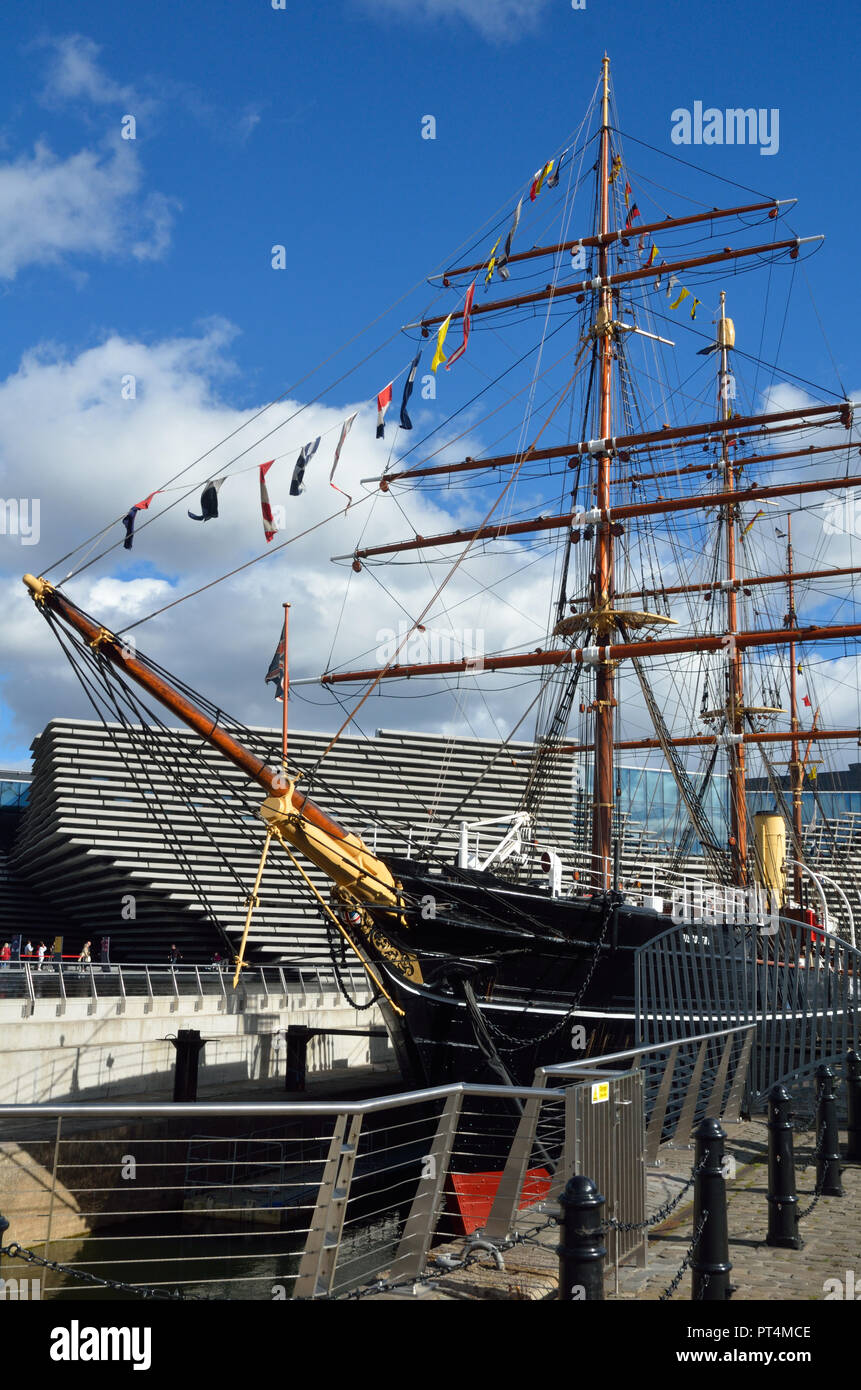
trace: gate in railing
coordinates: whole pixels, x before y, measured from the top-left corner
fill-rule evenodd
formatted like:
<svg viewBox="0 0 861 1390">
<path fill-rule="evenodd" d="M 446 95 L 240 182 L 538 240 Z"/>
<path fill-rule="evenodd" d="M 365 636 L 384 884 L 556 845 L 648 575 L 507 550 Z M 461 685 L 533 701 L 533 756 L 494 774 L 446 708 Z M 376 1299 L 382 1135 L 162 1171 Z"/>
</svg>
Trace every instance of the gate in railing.
<svg viewBox="0 0 861 1390">
<path fill-rule="evenodd" d="M 703 922 L 678 924 L 640 948 L 636 958 L 635 995 L 638 1043 L 647 1045 L 744 1023 L 756 1024 L 749 1078 L 749 1104 L 762 1106 L 773 1083 L 783 1082 L 798 1092 L 800 1088 L 811 1089 L 817 1065 L 839 1063 L 849 1049 L 858 1047 L 861 1015 L 861 952 L 842 939 L 783 917 L 773 929 Z"/>
</svg>

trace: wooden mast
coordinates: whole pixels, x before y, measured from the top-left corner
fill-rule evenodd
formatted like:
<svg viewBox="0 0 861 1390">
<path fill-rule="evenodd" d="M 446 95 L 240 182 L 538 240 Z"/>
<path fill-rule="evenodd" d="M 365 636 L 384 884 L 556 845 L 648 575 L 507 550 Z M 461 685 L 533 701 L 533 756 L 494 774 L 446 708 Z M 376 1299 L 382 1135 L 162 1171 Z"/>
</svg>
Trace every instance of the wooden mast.
<svg viewBox="0 0 861 1390">
<path fill-rule="evenodd" d="M 600 889 L 609 888 L 612 857 L 612 831 L 614 800 L 614 756 L 613 749 L 614 687 L 613 665 L 605 658 L 596 668 L 591 878 Z M 601 438 L 607 440 L 612 436 L 611 423 L 613 291 L 608 282 L 608 245 L 603 239 L 599 248 L 599 273 L 602 283 L 597 320 L 595 327 L 600 358 L 600 392 L 599 411 Z M 614 555 L 611 527 L 606 519 L 596 527 L 593 578 L 593 610 L 599 613 L 612 607 Z M 603 238 L 609 230 L 610 127 L 609 122 L 609 58 L 605 55 L 603 61 L 603 89 L 601 142 L 598 172 L 599 184 L 600 232 Z M 610 452 L 603 452 L 597 459 L 597 506 L 606 511 L 610 506 Z M 605 627 L 606 639 L 611 640 L 610 628 Z"/>
<path fill-rule="evenodd" d="M 790 708 L 792 736 L 790 762 L 790 783 L 792 799 L 792 818 L 794 846 L 793 894 L 796 904 L 802 906 L 802 874 L 800 861 L 802 846 L 802 787 L 803 775 L 800 757 L 797 685 L 796 644 L 791 640 L 789 648 L 790 676 Z M 787 625 L 793 632 L 797 625 L 794 595 L 793 556 L 791 536 L 791 514 L 787 519 L 787 569 L 788 601 Z"/>
<path fill-rule="evenodd" d="M 736 563 L 736 536 L 735 529 L 737 504 L 732 498 L 735 488 L 735 469 L 730 460 L 726 433 L 722 437 L 722 462 L 724 489 L 730 496 L 725 509 L 727 601 L 726 607 L 727 659 L 727 722 L 733 738 L 729 748 L 730 846 L 733 882 L 743 887 L 747 882 L 747 825 L 745 752 L 744 745 L 744 699 L 742 654 L 736 644 L 738 629 L 738 601 Z M 719 402 L 721 417 L 727 421 L 731 414 L 729 383 L 730 379 L 728 354 L 731 343 L 731 321 L 727 320 L 725 312 L 725 293 L 722 289 L 720 296 L 720 315 L 718 337 L 720 352 L 719 379 Z"/>
</svg>

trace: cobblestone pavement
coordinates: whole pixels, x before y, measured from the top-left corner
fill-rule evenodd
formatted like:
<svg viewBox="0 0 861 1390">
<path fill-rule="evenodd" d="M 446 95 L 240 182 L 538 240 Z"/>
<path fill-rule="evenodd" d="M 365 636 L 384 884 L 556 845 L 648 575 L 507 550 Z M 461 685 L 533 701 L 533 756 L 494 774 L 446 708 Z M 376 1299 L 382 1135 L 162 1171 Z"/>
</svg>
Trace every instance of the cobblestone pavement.
<svg viewBox="0 0 861 1390">
<path fill-rule="evenodd" d="M 736 1177 L 727 1182 L 728 1220 L 734 1303 L 749 1300 L 789 1301 L 825 1299 L 825 1280 L 838 1278 L 845 1286 L 851 1270 L 856 1293 L 861 1292 L 861 1164 L 844 1164 L 842 1198 L 823 1197 L 800 1227 L 805 1246 L 799 1252 L 767 1247 L 767 1131 L 764 1117 L 740 1124 L 727 1126 L 726 1153 L 736 1159 Z M 517 1230 L 528 1239 L 504 1252 L 504 1271 L 497 1268 L 491 1255 L 482 1254 L 465 1268 L 405 1290 L 372 1295 L 383 1299 L 420 1298 L 438 1301 L 491 1299 L 525 1301 L 557 1299 L 559 1226 L 551 1223 L 536 1231 L 552 1212 L 532 1209 L 519 1216 Z M 606 1269 L 605 1294 L 606 1299 L 657 1301 L 673 1279 L 689 1249 L 693 1233 L 692 1189 L 675 1212 L 649 1233 L 646 1267 L 632 1265 Z M 660 1163 L 649 1168 L 647 1178 L 647 1214 L 654 1214 L 689 1178 L 694 1161 L 694 1147 L 661 1150 Z M 801 1210 L 813 1199 L 816 1177 L 812 1132 L 796 1134 L 795 1149 L 797 1188 Z M 453 1242 L 432 1252 L 430 1268 L 440 1254 L 463 1255 L 463 1243 Z M 686 1270 L 673 1301 L 690 1299 L 691 1276 Z M 845 1133 L 841 1133 L 841 1150 L 845 1145 Z"/>
</svg>

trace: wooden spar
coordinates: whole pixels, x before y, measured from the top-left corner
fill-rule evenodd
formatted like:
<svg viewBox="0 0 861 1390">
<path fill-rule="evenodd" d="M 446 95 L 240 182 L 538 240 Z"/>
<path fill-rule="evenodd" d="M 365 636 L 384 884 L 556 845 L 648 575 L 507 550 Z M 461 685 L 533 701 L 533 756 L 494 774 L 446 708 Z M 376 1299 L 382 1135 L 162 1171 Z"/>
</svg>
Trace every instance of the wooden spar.
<svg viewBox="0 0 861 1390">
<path fill-rule="evenodd" d="M 733 881 L 743 888 L 747 883 L 747 842 L 746 759 L 743 739 L 744 715 L 743 656 L 734 643 L 738 625 L 736 579 L 736 530 L 735 477 L 729 454 L 726 434 L 722 438 L 722 462 L 725 490 L 728 497 L 724 518 L 726 533 L 726 576 L 729 587 L 726 592 L 727 674 L 727 724 L 735 737 L 729 748 L 730 836 L 729 843 Z M 718 374 L 718 400 L 722 416 L 726 421 L 730 414 L 727 383 L 729 378 L 728 329 L 725 311 L 726 292 L 721 289 L 718 340 L 720 347 L 720 358 Z"/>
<path fill-rule="evenodd" d="M 793 640 L 789 646 L 790 680 L 790 711 L 792 734 L 789 772 L 792 803 L 792 828 L 794 844 L 793 890 L 794 900 L 798 905 L 802 905 L 802 868 L 803 850 L 802 797 L 801 792 L 803 776 L 800 760 L 800 751 L 798 735 L 799 727 L 797 693 L 796 647 Z M 787 564 L 788 610 L 786 621 L 791 633 L 795 628 L 797 623 L 794 596 L 793 555 L 791 537 L 791 514 L 787 518 Z"/>
<path fill-rule="evenodd" d="M 610 888 L 613 857 L 614 765 L 613 739 L 614 707 L 614 668 L 609 661 L 603 661 L 596 667 L 591 863 L 599 891 Z M 599 249 L 600 307 L 596 327 L 600 361 L 600 429 L 604 440 L 611 436 L 613 342 L 611 328 L 613 316 L 613 293 L 607 273 L 608 262 L 607 243 L 603 239 Z M 593 607 L 599 611 L 613 606 L 614 542 L 610 526 L 604 524 L 596 529 L 593 576 Z M 599 170 L 600 229 L 603 238 L 609 230 L 610 128 L 609 123 L 609 58 L 605 55 L 603 62 L 603 105 Z M 610 506 L 610 452 L 605 450 L 597 457 L 597 506 L 606 511 Z"/>
<path fill-rule="evenodd" d="M 846 429 L 851 428 L 851 408 L 861 402 L 845 402 L 744 417 L 736 416 L 730 421 L 720 420 L 698 424 L 668 428 L 616 437 L 605 442 L 615 452 L 625 452 L 640 445 L 671 443 L 701 443 L 704 437 L 721 434 L 728 431 L 732 434 L 771 433 L 766 427 L 758 432 L 757 427 L 791 421 L 801 421 L 795 428 L 804 428 L 809 419 L 816 418 L 819 424 L 842 423 Z M 389 473 L 380 479 L 364 479 L 388 484 L 394 481 L 515 465 L 523 459 L 522 452 L 483 459 L 469 458 L 458 464 L 447 464 Z M 530 450 L 530 460 L 581 456 L 589 454 L 594 446 L 605 441 L 576 441 L 560 446 Z M 819 418 L 830 414 L 836 416 L 832 422 Z"/>
<path fill-rule="evenodd" d="M 568 252 L 580 246 L 587 247 L 609 246 L 617 240 L 625 244 L 631 239 L 657 232 L 663 232 L 708 221 L 760 211 L 768 211 L 771 218 L 777 215 L 777 210 L 781 205 L 795 203 L 795 199 L 769 201 L 729 208 L 716 208 L 707 212 L 679 218 L 667 218 L 663 221 L 638 225 L 636 230 L 623 228 L 547 246 L 535 247 L 529 250 L 509 255 L 506 260 L 507 265 L 529 260 L 542 256 Z M 463 274 L 470 274 L 487 269 L 488 260 L 479 263 L 447 270 L 443 276 L 431 276 L 431 280 L 442 279 L 445 285 L 453 277 Z"/>
<path fill-rule="evenodd" d="M 592 521 L 610 522 L 651 515 L 698 509 L 704 509 L 841 488 L 861 486 L 861 474 L 848 477 L 752 487 L 741 490 L 729 489 L 721 493 L 702 494 L 637 504 L 625 504 L 611 508 L 600 507 L 584 515 Z M 359 560 L 381 555 L 434 547 L 479 539 L 489 540 L 567 528 L 576 523 L 577 514 L 569 513 L 514 522 L 487 525 L 477 530 L 463 529 L 430 537 L 417 536 L 410 540 L 357 550 L 353 556 L 334 557 L 346 559 L 354 558 Z"/>
<path fill-rule="evenodd" d="M 615 661 L 626 658 L 674 655 L 692 652 L 726 651 L 726 637 L 717 636 L 677 637 L 584 648 L 538 649 L 532 652 L 485 656 L 478 663 L 475 658 L 464 658 L 456 661 L 401 665 L 363 670 L 327 673 L 318 678 L 321 684 L 368 681 L 384 678 L 394 679 L 414 676 L 467 673 L 473 676 L 488 671 L 573 664 L 596 664 L 611 659 Z M 861 624 L 846 624 L 837 626 L 798 628 L 791 634 L 785 629 L 739 632 L 735 638 L 737 648 L 772 645 L 781 646 L 793 641 L 800 643 L 816 642 L 861 636 Z"/>
<path fill-rule="evenodd" d="M 24 581 L 37 603 L 55 613 L 83 637 L 90 646 L 152 694 L 184 723 L 198 733 L 271 796 L 284 796 L 284 772 L 268 765 L 238 742 L 223 728 L 129 651 L 122 639 L 98 624 L 46 581 L 26 575 Z M 307 798 L 295 790 L 291 793 L 293 807 L 316 828 L 337 840 L 344 840 L 349 833 Z"/>
<path fill-rule="evenodd" d="M 790 742 L 793 736 L 791 731 L 747 731 L 744 736 L 746 743 L 773 743 Z M 854 739 L 861 741 L 861 728 L 842 730 L 814 730 L 805 735 L 813 741 L 824 740 Z M 706 735 L 671 737 L 669 741 L 674 747 L 696 747 L 711 746 L 720 741 L 720 735 Z M 616 745 L 617 751 L 660 750 L 661 744 L 657 738 L 618 741 Z M 564 744 L 559 746 L 559 753 L 591 752 L 592 744 Z"/>
<path fill-rule="evenodd" d="M 722 581 L 709 581 L 701 584 L 670 586 L 659 588 L 646 588 L 633 591 L 617 592 L 616 599 L 643 598 L 677 594 L 703 594 L 719 590 L 722 586 Z M 801 581 L 822 578 L 838 577 L 861 573 L 861 565 L 825 570 L 795 572 L 794 577 L 796 581 Z M 744 578 L 735 580 L 736 590 L 771 584 L 786 584 L 787 574 L 779 574 Z"/>
<path fill-rule="evenodd" d="M 676 272 L 717 264 L 754 255 L 762 255 L 792 248 L 796 254 L 800 245 L 806 242 L 825 239 L 820 235 L 812 237 L 795 238 L 734 250 L 727 248 L 722 252 L 661 265 L 660 271 L 653 267 L 600 276 L 600 282 L 585 281 L 566 286 L 549 286 L 545 290 L 484 304 L 473 305 L 472 318 L 485 314 L 562 298 L 591 290 L 607 288 L 672 274 Z M 443 323 L 447 314 L 426 318 L 404 327 L 422 329 L 423 334 L 428 334 L 431 328 Z M 606 245 L 600 249 L 606 252 Z"/>
<path fill-rule="evenodd" d="M 736 473 L 755 465 L 770 462 L 776 462 L 826 453 L 833 453 L 845 448 L 846 444 L 832 444 L 820 446 L 807 446 L 800 449 L 769 454 L 737 457 L 731 464 Z M 617 486 L 629 485 L 634 486 L 642 482 L 659 480 L 667 478 L 680 478 L 692 473 L 714 472 L 717 468 L 717 463 L 713 460 L 706 463 L 685 465 L 652 473 L 634 474 L 615 480 Z"/>
</svg>

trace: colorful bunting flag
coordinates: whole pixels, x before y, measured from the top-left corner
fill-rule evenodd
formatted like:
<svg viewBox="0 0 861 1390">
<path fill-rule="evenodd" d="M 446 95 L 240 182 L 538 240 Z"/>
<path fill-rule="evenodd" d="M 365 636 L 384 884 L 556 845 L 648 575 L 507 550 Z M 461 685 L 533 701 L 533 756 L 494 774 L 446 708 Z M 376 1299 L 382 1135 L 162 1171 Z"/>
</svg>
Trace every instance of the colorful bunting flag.
<svg viewBox="0 0 861 1390">
<path fill-rule="evenodd" d="M 412 393 L 419 363 L 422 355 L 421 349 L 416 355 L 412 362 L 405 382 L 400 411 L 400 427 L 405 430 L 411 430 L 413 426 L 407 411 L 407 406 Z"/>
<path fill-rule="evenodd" d="M 809 697 L 805 695 L 803 698 L 803 704 L 808 707 L 812 707 L 812 703 Z"/>
<path fill-rule="evenodd" d="M 626 181 L 624 189 L 624 200 L 626 209 L 629 207 L 631 194 L 632 191 L 630 183 Z"/>
<path fill-rule="evenodd" d="M 348 507 L 352 500 L 350 495 L 344 492 L 334 484 L 333 479 L 339 463 L 342 448 L 356 418 L 358 412 L 356 412 L 343 423 L 337 446 L 336 447 L 334 459 L 330 475 L 330 485 L 340 493 L 348 498 Z"/>
<path fill-rule="evenodd" d="M 741 534 L 742 538 L 748 534 L 758 518 L 765 514 L 763 509 L 759 509 L 752 519 L 744 528 Z"/>
<path fill-rule="evenodd" d="M 137 513 L 141 510 L 147 509 L 152 499 L 161 490 L 157 490 L 152 493 L 144 500 L 134 505 L 129 511 L 123 519 L 123 524 L 125 528 L 126 534 L 123 544 L 123 548 L 131 551 L 133 545 L 135 521 Z"/>
<path fill-rule="evenodd" d="M 452 364 L 465 354 L 468 342 L 471 324 L 471 314 L 476 282 L 475 279 L 467 290 L 463 318 L 463 342 L 450 357 L 446 363 L 446 371 L 450 370 Z"/>
<path fill-rule="evenodd" d="M 393 383 L 390 382 L 377 396 L 377 418 L 376 439 L 384 438 L 385 416 L 388 408 L 392 400 L 392 393 Z"/>
<path fill-rule="evenodd" d="M 683 287 L 674 301 L 671 301 L 670 308 L 674 310 L 682 303 L 685 298 L 689 296 L 690 292 L 687 288 Z"/>
<path fill-rule="evenodd" d="M 285 670 L 285 644 L 283 628 L 277 649 L 269 665 L 265 679 L 265 683 L 273 683 L 275 687 L 275 699 L 283 704 L 284 696 Z"/>
<path fill-rule="evenodd" d="M 568 152 L 567 147 L 560 156 L 555 168 L 547 178 L 546 183 L 546 188 L 554 188 L 558 186 L 559 182 L 560 173 L 565 156 Z"/>
<path fill-rule="evenodd" d="M 321 437 L 303 446 L 297 459 L 290 485 L 290 496 L 300 496 L 305 490 L 304 481 L 304 475 L 307 467 L 319 447 Z"/>
<path fill-rule="evenodd" d="M 443 347 L 452 316 L 450 313 L 439 328 L 437 339 L 437 345 L 431 365 L 431 371 L 435 374 L 440 364 L 447 360 L 443 350 Z"/>
<path fill-rule="evenodd" d="M 502 237 L 498 238 L 491 251 L 485 277 L 485 287 L 489 286 L 493 275 L 496 264 L 496 256 L 495 254 Z"/>
<path fill-rule="evenodd" d="M 654 263 L 658 254 L 658 247 L 653 242 L 646 268 L 650 268 Z"/>
<path fill-rule="evenodd" d="M 611 171 L 608 183 L 614 184 L 622 168 L 622 157 L 616 154 L 613 159 Z"/>
<path fill-rule="evenodd" d="M 655 289 L 657 290 L 661 289 L 662 285 L 663 271 L 667 264 L 666 260 L 663 260 L 658 270 L 657 277 L 655 283 Z"/>
<path fill-rule="evenodd" d="M 535 173 L 530 191 L 530 201 L 535 201 L 541 189 L 543 183 L 546 177 L 551 174 L 554 161 L 550 160 L 543 167 Z"/>
<path fill-rule="evenodd" d="M 626 229 L 630 229 L 632 220 L 636 217 L 640 217 L 639 208 L 635 202 L 630 208 L 626 217 L 626 224 L 625 222 Z"/>
<path fill-rule="evenodd" d="M 507 263 L 510 256 L 513 240 L 516 233 L 521 215 L 523 198 L 521 198 L 516 207 L 512 223 L 507 236 L 503 256 L 499 261 L 497 267 L 499 274 L 504 280 L 508 280 L 510 274 L 507 268 Z"/>
<path fill-rule="evenodd" d="M 262 519 L 265 537 L 267 544 L 271 542 L 278 529 L 275 524 L 265 479 L 269 469 L 273 466 L 274 460 L 271 460 L 259 466 L 259 475 Z"/>
<path fill-rule="evenodd" d="M 696 315 L 696 311 L 697 307 L 701 304 L 701 301 L 694 296 L 691 308 L 691 313 L 690 315 L 691 319 L 695 319 Z"/>
<path fill-rule="evenodd" d="M 674 287 L 679 281 L 679 277 L 674 275 L 669 278 L 667 286 L 666 297 L 670 299 Z"/>
<path fill-rule="evenodd" d="M 200 503 L 201 515 L 194 514 L 189 510 L 187 514 L 191 519 L 204 522 L 218 517 L 218 493 L 225 480 L 225 476 L 217 479 L 207 481 L 202 492 Z"/>
</svg>

